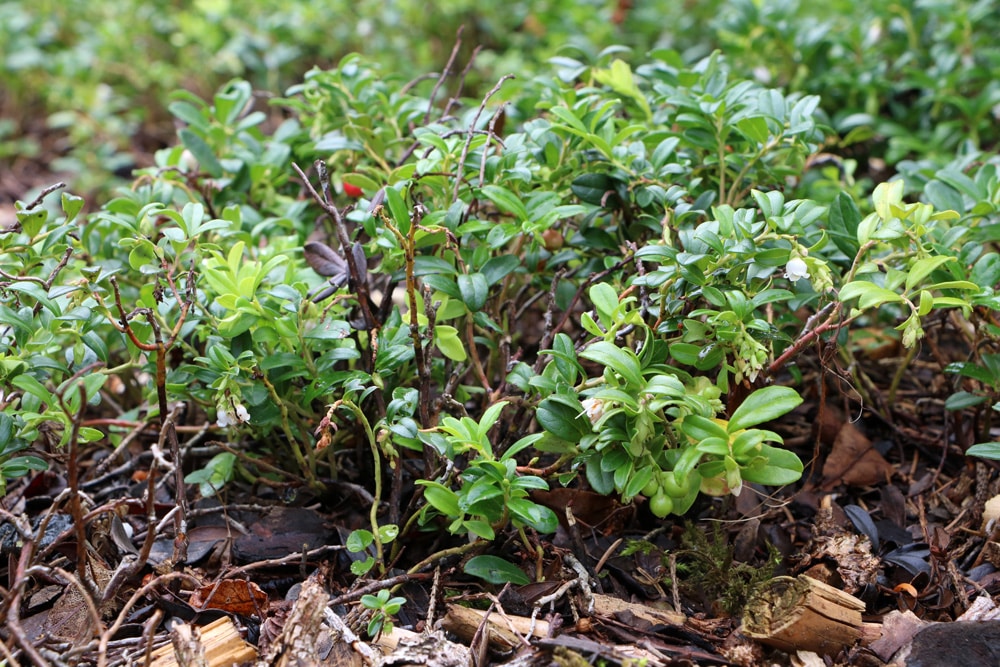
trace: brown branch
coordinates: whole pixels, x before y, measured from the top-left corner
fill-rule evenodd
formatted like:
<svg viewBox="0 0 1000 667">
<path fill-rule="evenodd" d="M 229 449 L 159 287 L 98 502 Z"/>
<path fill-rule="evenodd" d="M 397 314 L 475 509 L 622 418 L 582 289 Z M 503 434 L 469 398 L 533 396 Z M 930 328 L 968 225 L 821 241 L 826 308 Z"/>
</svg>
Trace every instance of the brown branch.
<svg viewBox="0 0 1000 667">
<path fill-rule="evenodd" d="M 370 594 L 402 584 L 412 581 L 419 581 L 429 579 L 433 577 L 432 573 L 423 573 L 406 573 L 374 582 L 331 599 L 328 604 L 329 608 L 357 600 L 366 595 Z"/>
<path fill-rule="evenodd" d="M 508 102 L 503 102 L 494 113 L 488 125 L 487 136 L 487 143 L 484 147 L 480 164 L 479 181 L 482 184 L 485 180 L 485 174 L 487 162 L 487 158 L 489 154 L 487 147 L 491 138 L 500 146 L 504 146 L 504 142 L 497 136 L 495 130 L 498 119 L 502 117 Z"/>
<path fill-rule="evenodd" d="M 49 663 L 37 650 L 22 628 L 19 615 L 22 597 L 28 581 L 26 574 L 31 558 L 34 553 L 34 542 L 29 539 L 24 542 L 13 579 L 14 583 L 11 594 L 7 603 L 6 630 L 14 642 L 31 661 L 36 667 L 47 667 Z"/>
<path fill-rule="evenodd" d="M 25 210 L 30 210 L 40 205 L 46 196 L 58 190 L 66 187 L 65 182 L 58 182 L 49 186 L 48 186 L 42 190 L 36 198 L 25 207 Z"/>
<path fill-rule="evenodd" d="M 840 321 L 840 316 L 842 309 L 842 302 L 829 302 L 829 304 L 809 318 L 795 342 L 770 364 L 767 370 L 768 375 L 773 378 L 789 360 L 800 353 L 802 349 L 824 332 L 840 327 L 845 323 Z M 826 313 L 826 319 L 817 326 L 813 327 L 814 323 Z"/>
<path fill-rule="evenodd" d="M 467 343 L 469 347 L 468 351 L 473 372 L 482 385 L 487 396 L 490 396 L 493 392 L 481 362 L 475 340 L 475 336 L 473 316 L 467 313 L 465 317 L 466 325 L 465 331 Z"/>
</svg>

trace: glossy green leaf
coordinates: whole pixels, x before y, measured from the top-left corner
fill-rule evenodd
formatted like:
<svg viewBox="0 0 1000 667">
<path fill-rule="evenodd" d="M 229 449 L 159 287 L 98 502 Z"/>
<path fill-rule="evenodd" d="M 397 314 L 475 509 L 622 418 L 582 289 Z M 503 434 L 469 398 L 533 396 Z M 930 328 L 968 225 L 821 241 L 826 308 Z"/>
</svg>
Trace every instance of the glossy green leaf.
<svg viewBox="0 0 1000 667">
<path fill-rule="evenodd" d="M 577 442 L 585 434 L 591 431 L 589 420 L 583 414 L 582 406 L 575 409 L 566 403 L 556 398 L 550 397 L 542 401 L 536 410 L 536 418 L 539 424 L 547 431 L 563 440 L 570 442 Z"/>
<path fill-rule="evenodd" d="M 749 465 L 741 468 L 740 473 L 743 480 L 748 482 L 771 486 L 780 486 L 796 482 L 801 478 L 803 467 L 801 460 L 792 452 L 767 445 L 761 445 L 760 456 Z"/>
<path fill-rule="evenodd" d="M 524 498 L 512 498 L 507 502 L 507 506 L 515 518 L 541 533 L 546 534 L 555 532 L 558 527 L 558 519 L 554 511 L 549 508 Z"/>
<path fill-rule="evenodd" d="M 725 427 L 712 420 L 696 414 L 686 415 L 681 424 L 681 431 L 690 438 L 695 441 L 700 441 L 710 438 L 719 438 L 728 441 L 729 435 Z"/>
<path fill-rule="evenodd" d="M 897 303 L 903 301 L 903 297 L 895 292 L 866 281 L 859 280 L 848 283 L 840 289 L 840 300 L 844 303 L 855 298 L 859 298 L 859 307 L 864 310 L 877 307 L 887 303 Z"/>
<path fill-rule="evenodd" d="M 637 387 L 642 384 L 641 369 L 638 360 L 633 352 L 625 348 L 619 348 L 613 343 L 606 341 L 598 341 L 580 352 L 579 356 L 601 364 L 621 375 L 626 382 Z"/>
<path fill-rule="evenodd" d="M 517 220 L 522 221 L 528 219 L 528 214 L 524 204 L 514 193 L 507 189 L 496 185 L 485 185 L 480 189 L 481 193 L 491 201 L 503 212 L 513 215 Z"/>
<path fill-rule="evenodd" d="M 905 283 L 907 291 L 912 290 L 915 286 L 919 284 L 936 269 L 955 259 L 955 257 L 935 255 L 937 256 L 926 257 L 915 261 L 910 267 L 908 271 Z"/>
<path fill-rule="evenodd" d="M 505 559 L 489 555 L 479 555 L 468 560 L 463 569 L 466 574 L 480 578 L 492 584 L 499 585 L 510 583 L 518 585 L 526 585 L 530 583 L 528 576 L 519 568 Z"/>
<path fill-rule="evenodd" d="M 439 483 L 425 480 L 418 480 L 416 483 L 425 487 L 424 496 L 428 503 L 444 515 L 450 517 L 461 517 L 462 513 L 459 506 L 459 499 L 456 493 Z"/>
<path fill-rule="evenodd" d="M 457 277 L 457 282 L 461 298 L 470 311 L 478 311 L 482 309 L 486 302 L 489 289 L 487 280 L 483 274 L 479 273 L 472 274 L 459 274 Z"/>
<path fill-rule="evenodd" d="M 789 412 L 801 404 L 803 400 L 796 390 L 789 387 L 777 386 L 771 386 L 754 391 L 734 412 L 730 418 L 727 429 L 729 433 L 735 433 L 742 429 L 773 420 Z"/>
</svg>

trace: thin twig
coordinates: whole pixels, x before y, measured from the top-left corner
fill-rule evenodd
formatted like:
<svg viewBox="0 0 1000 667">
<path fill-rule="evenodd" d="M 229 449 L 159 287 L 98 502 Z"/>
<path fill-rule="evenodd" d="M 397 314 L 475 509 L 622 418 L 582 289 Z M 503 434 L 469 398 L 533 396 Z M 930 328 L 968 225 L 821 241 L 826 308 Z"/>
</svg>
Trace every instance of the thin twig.
<svg viewBox="0 0 1000 667">
<path fill-rule="evenodd" d="M 13 579 L 14 584 L 9 597 L 6 619 L 6 630 L 15 643 L 31 660 L 37 667 L 47 667 L 48 663 L 36 649 L 33 642 L 28 638 L 21 625 L 19 616 L 22 597 L 28 581 L 26 574 L 31 559 L 34 553 L 34 540 L 26 540 L 22 548 Z"/>
<path fill-rule="evenodd" d="M 58 182 L 49 186 L 48 186 L 42 190 L 36 198 L 25 207 L 25 210 L 30 210 L 35 208 L 41 204 L 45 197 L 59 189 L 65 188 L 66 184 L 63 182 Z"/>
<path fill-rule="evenodd" d="M 405 573 L 396 576 L 374 582 L 343 594 L 330 600 L 327 606 L 332 607 L 354 601 L 359 599 L 365 595 L 375 593 L 381 590 L 391 588 L 397 585 L 407 583 L 413 581 L 419 581 L 429 579 L 433 577 L 433 573 Z"/>
<path fill-rule="evenodd" d="M 456 167 L 455 184 L 453 191 L 453 200 L 457 201 L 460 188 L 463 181 L 463 171 L 470 147 L 475 134 L 474 132 L 479 119 L 483 112 L 490 98 L 497 94 L 502 86 L 507 80 L 515 78 L 513 74 L 505 74 L 497 83 L 484 97 L 476 111 L 469 125 L 469 132 Z"/>
<path fill-rule="evenodd" d="M 429 96 L 428 103 L 428 107 L 425 113 L 423 120 L 424 125 L 428 124 L 430 120 L 434 102 L 438 92 L 446 79 L 451 75 L 453 66 L 458 55 L 462 42 L 462 37 L 465 27 L 463 23 L 457 30 L 454 44 L 447 62 Z"/>
</svg>

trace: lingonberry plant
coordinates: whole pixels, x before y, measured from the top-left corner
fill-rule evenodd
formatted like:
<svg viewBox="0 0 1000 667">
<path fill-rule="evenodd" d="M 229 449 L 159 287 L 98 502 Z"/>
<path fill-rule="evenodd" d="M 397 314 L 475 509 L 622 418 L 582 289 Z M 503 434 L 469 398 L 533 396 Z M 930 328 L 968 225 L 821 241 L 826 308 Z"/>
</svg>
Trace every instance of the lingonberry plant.
<svg viewBox="0 0 1000 667">
<path fill-rule="evenodd" d="M 898 321 L 903 345 L 915 346 L 932 311 L 990 302 L 981 280 L 997 276 L 966 245 L 980 234 L 966 216 L 969 192 L 927 185 L 930 202 L 907 202 L 901 181 L 879 185 L 869 203 L 845 189 L 826 201 L 793 197 L 791 189 L 828 138 L 817 97 L 783 91 L 733 76 L 719 53 L 689 64 L 665 51 L 634 67 L 611 51 L 593 64 L 560 60 L 550 75 L 519 82 L 518 99 L 504 103 L 506 76 L 479 102 L 441 101 L 434 83 L 406 85 L 353 55 L 332 70 L 315 70 L 275 103 L 288 118 L 269 125 L 246 82 L 232 81 L 208 101 L 181 94 L 169 108 L 182 125 L 177 146 L 162 150 L 130 189 L 82 221 L 79 200 L 64 195 L 60 214 L 36 205 L 22 207 L 15 227 L 0 232 L 0 378 L 9 389 L 0 397 L 3 457 L 45 436 L 59 442 L 121 441 L 121 425 L 87 421 L 112 377 L 135 424 L 174 412 L 178 403 L 217 440 L 217 451 L 185 479 L 210 496 L 235 479 L 300 486 L 319 493 L 333 476 L 367 470 L 371 488 L 370 528 L 354 532 L 349 547 L 363 556 L 353 571 L 386 570 L 410 533 L 443 529 L 466 540 L 448 554 L 483 549 L 509 529 L 530 552 L 533 532 L 553 532 L 559 519 L 539 493 L 554 484 L 579 484 L 628 502 L 645 496 L 654 515 L 685 514 L 700 497 L 739 493 L 744 484 L 783 485 L 797 481 L 804 466 L 767 425 L 803 402 L 787 370 L 811 342 L 869 319 Z M 10 478 L 38 465 L 36 458 L 1 458 L 0 473 Z M 508 567 L 477 560 L 476 576 L 514 578 Z M 370 601 L 381 624 L 398 609 L 395 598 Z"/>
</svg>

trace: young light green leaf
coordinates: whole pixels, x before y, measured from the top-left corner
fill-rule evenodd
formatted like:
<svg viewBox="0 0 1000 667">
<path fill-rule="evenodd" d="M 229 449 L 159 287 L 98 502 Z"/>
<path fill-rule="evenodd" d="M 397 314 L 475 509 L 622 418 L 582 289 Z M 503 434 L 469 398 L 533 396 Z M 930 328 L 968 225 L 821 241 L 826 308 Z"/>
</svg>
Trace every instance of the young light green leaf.
<svg viewBox="0 0 1000 667">
<path fill-rule="evenodd" d="M 801 478 L 803 467 L 801 460 L 792 452 L 767 445 L 761 445 L 760 455 L 749 465 L 740 469 L 741 475 L 744 481 L 770 486 L 780 486 L 792 483 Z"/>
<path fill-rule="evenodd" d="M 590 298 L 596 309 L 601 321 L 605 328 L 610 328 L 613 322 L 613 315 L 619 304 L 618 296 L 613 287 L 606 283 L 598 283 L 591 286 L 589 293 Z"/>
<path fill-rule="evenodd" d="M 461 517 L 462 513 L 459 506 L 458 496 L 451 490 L 439 483 L 425 480 L 418 480 L 417 484 L 425 486 L 424 496 L 428 503 L 444 515 L 450 517 Z"/>
<path fill-rule="evenodd" d="M 911 290 L 917 285 L 921 283 L 928 275 L 941 266 L 955 259 L 954 257 L 948 256 L 930 256 L 915 261 L 908 271 L 905 283 L 907 292 Z"/>
<path fill-rule="evenodd" d="M 848 283 L 840 289 L 840 301 L 846 302 L 859 297 L 859 307 L 863 310 L 877 307 L 887 303 L 895 303 L 902 302 L 903 298 L 900 294 L 866 281 L 859 280 Z"/>
<path fill-rule="evenodd" d="M 461 362 L 467 358 L 467 354 L 463 344 L 458 335 L 457 329 L 449 325 L 436 325 L 434 329 L 434 341 L 436 346 L 445 356 L 454 361 Z"/>
</svg>

